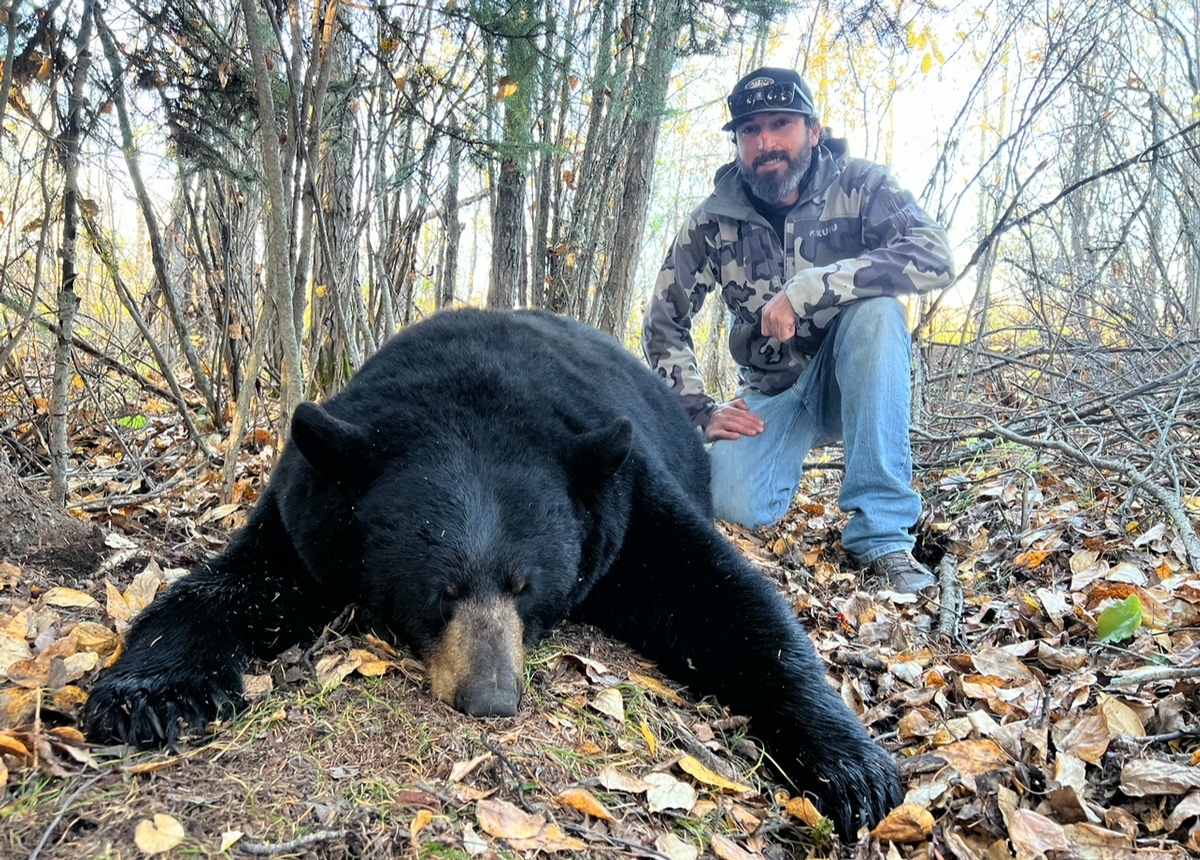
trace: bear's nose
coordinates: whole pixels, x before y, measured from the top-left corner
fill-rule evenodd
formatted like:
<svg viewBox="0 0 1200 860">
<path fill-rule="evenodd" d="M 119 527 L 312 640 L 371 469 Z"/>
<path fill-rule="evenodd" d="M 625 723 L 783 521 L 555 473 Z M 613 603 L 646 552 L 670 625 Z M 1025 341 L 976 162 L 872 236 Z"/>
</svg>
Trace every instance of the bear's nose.
<svg viewBox="0 0 1200 860">
<path fill-rule="evenodd" d="M 464 685 L 456 692 L 454 705 L 456 709 L 472 717 L 509 717 L 516 715 L 519 698 L 515 685 L 509 687 L 494 685 Z"/>
</svg>

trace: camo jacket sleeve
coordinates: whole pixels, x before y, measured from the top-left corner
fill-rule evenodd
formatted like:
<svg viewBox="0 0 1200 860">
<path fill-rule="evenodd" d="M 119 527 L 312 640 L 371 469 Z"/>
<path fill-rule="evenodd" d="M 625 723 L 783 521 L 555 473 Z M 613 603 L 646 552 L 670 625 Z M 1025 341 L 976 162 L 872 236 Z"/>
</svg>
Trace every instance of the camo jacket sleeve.
<svg viewBox="0 0 1200 860">
<path fill-rule="evenodd" d="M 944 288 L 951 283 L 953 275 L 952 257 L 946 232 L 920 208 L 911 194 L 899 186 L 889 169 L 884 166 L 852 159 L 867 168 L 844 170 L 822 216 L 836 230 L 835 222 L 843 218 L 861 225 L 860 245 L 868 250 L 857 255 L 835 260 L 836 251 L 818 239 L 810 268 L 801 268 L 784 286 L 793 308 L 801 318 L 809 318 L 860 299 L 879 296 L 905 296 Z"/>
<path fill-rule="evenodd" d="M 690 216 L 670 249 L 659 273 L 648 303 L 643 325 L 642 340 L 643 350 L 650 368 L 663 377 L 682 402 L 693 422 L 699 428 L 705 427 L 717 403 L 706 393 L 704 380 L 699 370 L 691 333 L 692 320 L 718 282 L 718 270 L 715 258 L 718 228 L 716 220 L 702 214 L 702 207 Z"/>
</svg>

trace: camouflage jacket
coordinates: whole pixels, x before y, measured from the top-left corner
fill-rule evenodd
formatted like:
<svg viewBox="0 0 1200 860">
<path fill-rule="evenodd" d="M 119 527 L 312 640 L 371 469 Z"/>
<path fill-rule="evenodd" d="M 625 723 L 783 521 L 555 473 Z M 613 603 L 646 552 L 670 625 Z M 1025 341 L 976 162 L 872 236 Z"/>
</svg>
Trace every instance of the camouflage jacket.
<svg viewBox="0 0 1200 860">
<path fill-rule="evenodd" d="M 730 310 L 729 349 L 740 370 L 741 389 L 774 395 L 791 387 L 815 354 L 829 325 L 843 306 L 860 298 L 909 295 L 947 287 L 954 276 L 946 232 L 919 207 L 910 193 L 900 188 L 888 168 L 863 159 L 836 157 L 823 145 L 813 151 L 817 162 L 796 206 L 786 216 L 784 246 L 765 218 L 752 205 L 736 168 L 719 175 L 714 192 L 691 214 L 668 253 L 651 295 L 643 325 L 643 348 L 649 364 L 680 395 L 695 424 L 703 429 L 717 404 L 705 391 L 691 339 L 691 323 L 709 293 L 718 290 Z M 761 335 L 761 307 L 784 288 L 798 316 L 796 337 L 786 343 Z"/>
</svg>

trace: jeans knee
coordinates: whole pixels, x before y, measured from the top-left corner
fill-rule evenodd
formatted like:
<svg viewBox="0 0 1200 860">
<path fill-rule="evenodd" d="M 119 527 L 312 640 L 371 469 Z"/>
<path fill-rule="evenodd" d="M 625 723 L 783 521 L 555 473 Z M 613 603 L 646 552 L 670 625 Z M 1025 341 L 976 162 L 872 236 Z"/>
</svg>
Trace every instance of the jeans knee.
<svg viewBox="0 0 1200 860">
<path fill-rule="evenodd" d="M 875 297 L 860 300 L 849 305 L 843 312 L 843 327 L 855 335 L 874 340 L 891 337 L 899 337 L 907 341 L 909 336 L 907 312 L 903 304 L 893 297 Z"/>
</svg>

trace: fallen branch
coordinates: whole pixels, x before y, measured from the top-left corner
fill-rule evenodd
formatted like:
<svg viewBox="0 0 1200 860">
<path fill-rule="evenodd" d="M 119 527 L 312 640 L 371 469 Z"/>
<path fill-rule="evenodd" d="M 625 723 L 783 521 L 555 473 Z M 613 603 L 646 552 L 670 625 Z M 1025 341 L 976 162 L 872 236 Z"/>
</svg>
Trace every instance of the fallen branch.
<svg viewBox="0 0 1200 860">
<path fill-rule="evenodd" d="M 1135 686 L 1145 683 L 1172 680 L 1200 680 L 1200 663 L 1186 666 L 1153 666 L 1131 671 L 1125 674 L 1113 678 L 1108 685 L 1112 688 L 1121 688 Z"/>
<path fill-rule="evenodd" d="M 958 580 L 956 573 L 957 564 L 954 556 L 948 553 L 942 557 L 937 567 L 937 572 L 940 588 L 940 604 L 938 632 L 954 640 L 959 637 L 963 605 L 963 597 L 961 584 Z"/>
<path fill-rule="evenodd" d="M 1200 540 L 1191 524 L 1190 517 L 1178 497 L 1155 482 L 1151 476 L 1125 462 L 1090 455 L 1078 448 L 1063 441 L 1026 436 L 1007 429 L 989 417 L 984 416 L 991 426 L 989 430 L 983 431 L 1027 447 L 1053 450 L 1076 462 L 1098 470 L 1105 470 L 1126 476 L 1130 481 L 1130 490 L 1143 492 L 1158 504 L 1171 521 L 1185 548 L 1191 569 L 1200 569 Z"/>
<path fill-rule="evenodd" d="M 316 843 L 344 838 L 350 834 L 350 830 L 327 830 L 312 833 L 284 843 L 270 843 L 238 842 L 235 847 L 243 853 L 259 856 L 270 856 L 278 854 L 289 853 Z"/>
</svg>

